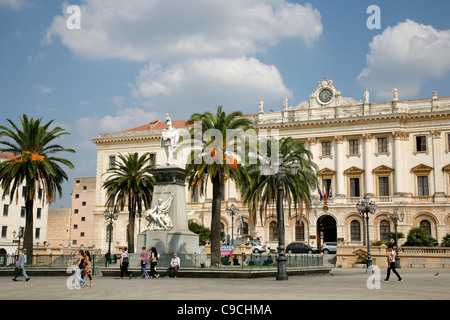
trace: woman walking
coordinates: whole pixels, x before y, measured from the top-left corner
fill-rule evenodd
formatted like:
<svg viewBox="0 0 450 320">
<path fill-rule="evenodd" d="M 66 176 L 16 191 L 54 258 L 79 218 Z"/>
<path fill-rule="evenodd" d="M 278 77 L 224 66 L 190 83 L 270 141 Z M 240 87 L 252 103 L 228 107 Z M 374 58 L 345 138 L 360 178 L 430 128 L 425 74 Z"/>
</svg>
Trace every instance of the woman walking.
<svg viewBox="0 0 450 320">
<path fill-rule="evenodd" d="M 84 288 L 85 282 L 82 277 L 82 273 L 83 273 L 85 267 L 85 263 L 84 252 L 81 248 L 78 252 L 79 256 L 77 265 L 74 269 L 74 270 L 76 273 L 75 277 L 76 275 L 77 282 L 75 286 L 75 289 L 81 289 L 81 286 L 83 286 Z"/>
<path fill-rule="evenodd" d="M 92 270 L 91 257 L 89 251 L 86 251 L 85 254 L 85 270 L 84 275 L 87 275 L 90 281 L 90 287 L 93 287 Z"/>
<path fill-rule="evenodd" d="M 129 277 L 130 280 L 132 278 L 132 274 L 128 271 L 129 257 L 128 250 L 127 252 L 127 247 L 124 247 L 121 255 L 120 268 L 121 272 L 120 273 L 120 277 L 121 281 L 123 278 L 123 274 L 126 273 Z"/>
<path fill-rule="evenodd" d="M 148 273 L 146 269 L 147 262 L 148 258 L 148 254 L 146 250 L 146 246 L 143 246 L 140 258 L 141 270 L 140 274 L 140 278 L 142 278 L 144 274 L 145 276 L 145 278 L 148 279 L 149 277 Z"/>
<path fill-rule="evenodd" d="M 151 265 L 150 276 L 153 278 L 158 278 L 159 276 L 159 275 L 156 271 L 156 266 L 159 259 L 159 255 L 155 247 L 152 247 L 150 250 L 150 267 Z"/>
</svg>

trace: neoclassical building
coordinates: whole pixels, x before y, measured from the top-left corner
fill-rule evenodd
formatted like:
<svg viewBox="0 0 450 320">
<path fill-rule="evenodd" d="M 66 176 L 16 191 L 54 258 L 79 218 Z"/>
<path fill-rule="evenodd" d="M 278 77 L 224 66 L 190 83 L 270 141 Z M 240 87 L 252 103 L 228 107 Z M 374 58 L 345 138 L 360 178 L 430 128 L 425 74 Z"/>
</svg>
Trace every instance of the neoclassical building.
<svg viewBox="0 0 450 320">
<path fill-rule="evenodd" d="M 407 235 L 412 227 L 420 226 L 440 242 L 450 230 L 450 97 L 438 97 L 438 92 L 433 92 L 431 98 L 415 100 L 399 100 L 400 93 L 393 87 L 393 101 L 371 103 L 369 91 L 364 91 L 364 100 L 358 101 L 343 96 L 331 80 L 323 77 L 308 100 L 290 107 L 286 98 L 276 110 L 264 111 L 264 102 L 260 100 L 258 113 L 245 115 L 253 120 L 258 132 L 276 130 L 280 137 L 290 137 L 303 142 L 313 155 L 313 159 L 319 168 L 317 173 L 321 194 L 327 193 L 327 202 L 321 201 L 318 190 L 313 190 L 314 205 L 308 210 L 285 212 L 286 243 L 297 240 L 319 248 L 324 241 L 337 241 L 347 244 L 363 244 L 363 219 L 356 209 L 356 204 L 366 193 L 378 204 L 378 210 L 369 220 L 370 241 L 384 240 L 395 227 L 386 214 L 396 209 L 405 214 L 404 220 L 398 224 L 398 231 Z M 93 141 L 97 146 L 96 196 L 94 214 L 96 247 L 106 250 L 110 224 L 104 217 L 105 192 L 101 187 L 106 178 L 106 170 L 114 165 L 119 153 L 150 152 L 153 164 L 165 164 L 166 156 L 160 145 L 161 131 L 166 128 L 166 122 L 155 120 L 139 127 L 119 132 L 101 134 Z M 224 232 L 229 235 L 238 233 L 260 238 L 269 247 L 276 248 L 278 240 L 275 204 L 269 209 L 264 221 L 259 220 L 253 225 L 234 185 L 229 180 L 224 187 L 222 223 Z M 212 190 L 207 189 L 204 195 L 200 196 L 197 189 L 187 191 L 189 218 L 209 228 Z M 113 247 L 126 244 L 126 213 L 113 222 Z M 233 203 L 241 209 L 232 224 L 231 217 L 224 209 Z M 171 121 L 174 127 L 182 128 L 187 120 Z M 146 222 L 142 219 L 141 230 L 146 227 Z"/>
</svg>

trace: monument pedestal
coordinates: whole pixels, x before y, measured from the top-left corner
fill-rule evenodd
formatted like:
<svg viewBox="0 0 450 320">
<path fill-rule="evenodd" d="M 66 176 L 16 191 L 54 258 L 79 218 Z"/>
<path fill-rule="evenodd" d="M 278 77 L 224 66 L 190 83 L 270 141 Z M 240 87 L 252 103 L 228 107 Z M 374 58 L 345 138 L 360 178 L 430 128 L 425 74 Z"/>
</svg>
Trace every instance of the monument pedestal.
<svg viewBox="0 0 450 320">
<path fill-rule="evenodd" d="M 199 254 L 200 250 L 199 245 L 199 236 L 188 229 L 186 202 L 185 181 L 185 172 L 183 168 L 172 166 L 164 166 L 153 169 L 151 172 L 155 178 L 155 185 L 153 193 L 153 203 L 157 203 L 158 199 L 166 201 L 173 193 L 174 195 L 168 214 L 172 221 L 173 227 L 168 230 L 153 230 L 149 229 L 137 235 L 137 244 L 139 250 L 144 244 L 148 249 L 152 247 L 156 248 L 160 254 L 171 254 L 175 252 L 179 254 L 187 253 L 190 254 Z"/>
</svg>

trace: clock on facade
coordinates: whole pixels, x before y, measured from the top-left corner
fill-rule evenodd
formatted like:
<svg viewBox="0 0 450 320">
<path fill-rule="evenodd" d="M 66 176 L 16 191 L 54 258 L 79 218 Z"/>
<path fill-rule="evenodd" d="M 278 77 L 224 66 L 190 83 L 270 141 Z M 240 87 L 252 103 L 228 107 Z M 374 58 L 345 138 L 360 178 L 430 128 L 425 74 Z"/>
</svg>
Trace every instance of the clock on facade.
<svg viewBox="0 0 450 320">
<path fill-rule="evenodd" d="M 331 90 L 327 88 L 324 89 L 320 91 L 318 96 L 321 103 L 329 103 L 331 101 L 333 94 Z"/>
</svg>

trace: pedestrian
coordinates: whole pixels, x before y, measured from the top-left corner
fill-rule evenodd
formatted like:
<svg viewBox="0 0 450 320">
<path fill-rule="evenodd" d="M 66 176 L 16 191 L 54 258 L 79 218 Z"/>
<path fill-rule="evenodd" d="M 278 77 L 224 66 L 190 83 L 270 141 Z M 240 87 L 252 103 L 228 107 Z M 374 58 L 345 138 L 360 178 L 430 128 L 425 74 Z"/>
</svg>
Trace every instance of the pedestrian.
<svg viewBox="0 0 450 320">
<path fill-rule="evenodd" d="M 146 269 L 147 262 L 148 258 L 148 254 L 146 250 L 146 246 L 143 246 L 140 258 L 141 271 L 139 277 L 142 278 L 144 274 L 146 279 L 150 278 Z"/>
<path fill-rule="evenodd" d="M 390 274 L 391 269 L 393 273 L 398 277 L 398 281 L 400 282 L 403 281 L 401 277 L 396 270 L 396 254 L 394 250 L 392 245 L 389 245 L 388 249 L 389 251 L 387 254 L 388 266 L 387 271 L 387 275 L 385 280 L 382 281 L 385 282 L 389 282 Z"/>
<path fill-rule="evenodd" d="M 180 266 L 180 259 L 177 255 L 177 253 L 174 253 L 173 257 L 171 260 L 170 265 L 167 270 L 166 279 L 167 277 L 168 279 L 170 270 L 174 269 L 174 278 L 177 278 L 177 272 Z"/>
<path fill-rule="evenodd" d="M 20 275 L 20 271 L 22 271 L 22 274 L 26 280 L 27 281 L 31 280 L 30 279 L 26 272 L 27 256 L 27 250 L 28 249 L 24 248 L 22 249 L 22 253 L 20 254 L 16 263 L 15 274 L 13 278 L 12 279 L 13 281 L 17 281 L 17 277 Z"/>
<path fill-rule="evenodd" d="M 78 252 L 79 256 L 77 266 L 74 268 L 75 274 L 76 272 L 75 276 L 77 280 L 75 287 L 75 289 L 81 289 L 82 285 L 83 287 L 85 286 L 85 282 L 82 277 L 82 273 L 83 273 L 85 267 L 85 263 L 84 252 L 81 248 Z"/>
<path fill-rule="evenodd" d="M 90 281 L 90 287 L 93 287 L 92 270 L 91 257 L 89 251 L 86 250 L 85 253 L 85 264 L 84 275 L 87 275 Z M 84 276 L 83 277 L 84 279 Z"/>
<path fill-rule="evenodd" d="M 153 246 L 150 250 L 150 268 L 151 266 L 150 272 L 150 276 L 153 278 L 158 278 L 159 276 L 159 275 L 156 271 L 156 266 L 158 262 L 159 258 L 159 255 L 156 248 L 154 247 Z"/>
<path fill-rule="evenodd" d="M 132 272 L 131 274 L 128 270 L 129 260 L 129 254 L 127 250 L 127 247 L 124 247 L 121 255 L 121 259 L 120 262 L 121 262 L 120 267 L 121 271 L 120 275 L 120 279 L 123 279 L 123 274 L 126 273 L 129 277 L 130 280 L 132 277 Z"/>
</svg>

